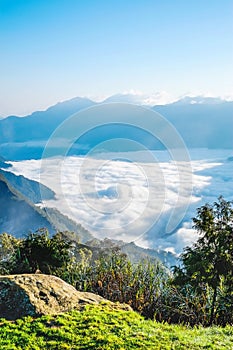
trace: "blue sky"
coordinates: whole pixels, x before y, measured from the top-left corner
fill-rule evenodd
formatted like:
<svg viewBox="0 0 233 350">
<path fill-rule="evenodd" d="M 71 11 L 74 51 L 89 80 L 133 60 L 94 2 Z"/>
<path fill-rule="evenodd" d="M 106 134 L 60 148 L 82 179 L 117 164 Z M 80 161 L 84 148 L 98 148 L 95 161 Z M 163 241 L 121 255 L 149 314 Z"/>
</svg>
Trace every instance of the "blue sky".
<svg viewBox="0 0 233 350">
<path fill-rule="evenodd" d="M 59 101 L 79 96 L 99 97 L 132 90 L 139 91 L 149 94 L 159 91 L 165 91 L 174 97 L 188 93 L 209 93 L 217 96 L 233 95 L 233 38 L 233 0 L 191 0 L 162 1 L 150 0 L 106 1 L 84 0 L 0 0 L 0 116 L 12 114 L 22 115 L 37 109 L 44 108 Z"/>
</svg>

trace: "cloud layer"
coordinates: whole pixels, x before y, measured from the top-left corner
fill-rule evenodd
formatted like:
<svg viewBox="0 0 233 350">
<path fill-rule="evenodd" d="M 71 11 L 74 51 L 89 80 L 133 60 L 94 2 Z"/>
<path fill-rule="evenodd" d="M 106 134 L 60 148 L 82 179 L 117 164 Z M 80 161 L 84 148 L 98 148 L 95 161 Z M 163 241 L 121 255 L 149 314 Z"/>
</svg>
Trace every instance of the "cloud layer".
<svg viewBox="0 0 233 350">
<path fill-rule="evenodd" d="M 56 194 L 56 200 L 45 201 L 44 205 L 57 208 L 62 212 L 83 225 L 99 238 L 107 237 L 129 241 L 133 241 L 142 246 L 165 249 L 179 253 L 183 247 L 192 243 L 197 237 L 195 232 L 192 228 L 191 219 L 195 214 L 196 208 L 207 202 L 214 202 L 221 193 L 227 200 L 232 200 L 233 162 L 226 160 L 231 154 L 227 151 L 194 150 L 190 152 L 193 173 L 192 178 L 193 195 L 189 196 L 190 179 L 189 168 L 190 164 L 184 162 L 179 164 L 179 170 L 176 163 L 170 159 L 167 152 L 153 152 L 154 161 L 147 160 L 148 152 L 139 152 L 118 154 L 105 154 L 100 157 L 79 157 L 53 158 L 42 160 L 31 160 L 13 163 L 11 170 L 16 174 L 22 174 L 31 179 L 39 181 L 52 189 Z M 182 219 L 169 233 L 167 226 L 168 221 L 175 207 L 177 211 L 175 215 L 179 215 Z M 179 197 L 179 205 L 177 209 L 177 198 Z M 180 183 L 181 175 L 182 171 L 182 187 Z"/>
</svg>

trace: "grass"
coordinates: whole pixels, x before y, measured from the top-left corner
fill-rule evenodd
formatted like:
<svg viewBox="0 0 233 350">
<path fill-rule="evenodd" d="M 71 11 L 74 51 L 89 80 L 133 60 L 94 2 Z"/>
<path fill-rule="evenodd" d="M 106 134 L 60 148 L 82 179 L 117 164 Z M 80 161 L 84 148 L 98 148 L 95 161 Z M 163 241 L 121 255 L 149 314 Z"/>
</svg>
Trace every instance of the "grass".
<svg viewBox="0 0 233 350">
<path fill-rule="evenodd" d="M 200 327 L 190 328 L 183 326 L 163 324 L 155 322 L 151 320 L 146 320 L 138 314 L 133 312 L 118 310 L 113 310 L 106 306 L 98 306 L 88 305 L 82 312 L 76 311 L 55 316 L 45 316 L 35 319 L 28 317 L 13 322 L 0 319 L 0 350 L 13 350 L 17 349 L 27 350 L 52 349 L 56 350 L 67 349 L 108 350 L 117 349 L 121 350 L 126 349 L 149 349 L 153 350 L 160 349 L 216 349 L 220 350 L 233 349 L 233 327 L 228 326 L 224 328 L 217 327 L 205 328 Z"/>
</svg>

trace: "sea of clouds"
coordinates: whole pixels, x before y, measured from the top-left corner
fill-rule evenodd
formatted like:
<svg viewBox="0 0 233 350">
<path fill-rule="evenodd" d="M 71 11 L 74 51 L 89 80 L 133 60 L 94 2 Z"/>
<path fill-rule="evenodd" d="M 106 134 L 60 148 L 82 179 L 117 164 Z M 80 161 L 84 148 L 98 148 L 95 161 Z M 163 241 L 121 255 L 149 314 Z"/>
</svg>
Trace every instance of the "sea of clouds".
<svg viewBox="0 0 233 350">
<path fill-rule="evenodd" d="M 101 238 L 107 237 L 127 241 L 133 241 L 140 246 L 167 250 L 178 254 L 182 251 L 183 247 L 191 244 L 197 239 L 197 234 L 192 227 L 192 218 L 196 212 L 196 208 L 207 202 L 212 203 L 222 194 L 226 200 L 232 200 L 233 168 L 233 163 L 230 158 L 232 154 L 230 150 L 218 150 L 197 149 L 189 151 L 191 162 L 184 161 L 178 163 L 171 159 L 167 151 L 153 151 L 148 158 L 148 152 L 108 153 L 84 157 L 77 157 L 51 158 L 40 160 L 29 160 L 17 162 L 12 162 L 13 167 L 8 170 L 40 182 L 52 189 L 56 194 L 56 198 L 42 202 L 45 207 L 54 207 L 91 231 L 94 236 Z"/>
</svg>

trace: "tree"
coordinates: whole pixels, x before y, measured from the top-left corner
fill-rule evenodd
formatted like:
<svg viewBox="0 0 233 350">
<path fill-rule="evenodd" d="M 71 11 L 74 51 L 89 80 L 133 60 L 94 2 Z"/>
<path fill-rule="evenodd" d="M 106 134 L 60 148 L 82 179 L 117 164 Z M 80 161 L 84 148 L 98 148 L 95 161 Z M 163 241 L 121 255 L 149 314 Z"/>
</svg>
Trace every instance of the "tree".
<svg viewBox="0 0 233 350">
<path fill-rule="evenodd" d="M 213 292 L 212 301 L 210 309 L 210 316 L 209 323 L 212 324 L 214 320 L 218 291 L 220 287 L 225 289 L 232 296 L 233 292 L 232 288 L 233 268 L 233 213 L 232 202 L 224 200 L 222 196 L 212 205 L 206 204 L 197 209 L 197 216 L 193 220 L 194 226 L 200 236 L 196 243 L 191 247 L 185 248 L 184 252 L 181 256 L 182 268 L 175 268 L 175 283 L 180 284 L 188 283 L 195 287 L 197 291 L 203 289 L 203 285 L 211 286 Z"/>
<path fill-rule="evenodd" d="M 59 276 L 59 270 L 64 270 L 71 258 L 70 249 L 71 251 L 71 242 L 65 238 L 62 233 L 58 233 L 54 235 L 50 238 L 49 234 L 47 229 L 41 229 L 33 233 L 29 234 L 26 238 L 22 240 L 13 255 L 14 265 L 12 269 L 12 273 L 35 273 L 37 269 L 44 273 L 50 274 L 53 273 Z"/>
</svg>

